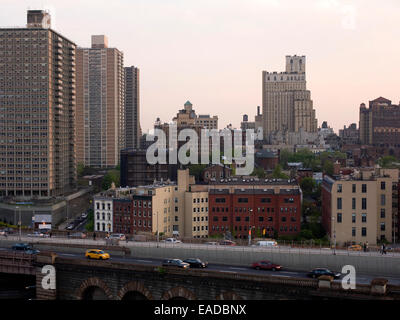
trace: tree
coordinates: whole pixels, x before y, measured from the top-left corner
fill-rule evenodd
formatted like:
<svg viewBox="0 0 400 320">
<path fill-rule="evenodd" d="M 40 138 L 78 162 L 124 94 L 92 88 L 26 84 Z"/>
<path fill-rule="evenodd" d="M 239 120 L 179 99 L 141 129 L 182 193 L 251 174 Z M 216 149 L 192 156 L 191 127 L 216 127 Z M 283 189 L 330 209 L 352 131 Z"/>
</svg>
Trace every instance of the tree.
<svg viewBox="0 0 400 320">
<path fill-rule="evenodd" d="M 282 174 L 282 169 L 279 163 L 275 168 L 272 174 L 272 178 L 279 179 L 289 179 L 289 177 L 283 173 Z"/>
<path fill-rule="evenodd" d="M 83 175 L 85 167 L 83 163 L 78 163 L 77 166 L 77 173 L 78 177 L 84 176 Z"/>
<path fill-rule="evenodd" d="M 328 175 L 332 176 L 334 173 L 334 169 L 333 162 L 330 160 L 326 160 L 323 165 L 323 172 L 327 174 Z"/>
<path fill-rule="evenodd" d="M 397 162 L 398 160 L 393 156 L 383 156 L 385 157 L 381 157 L 378 161 L 378 164 L 383 168 L 390 168 L 394 167 L 393 163 Z"/>
<path fill-rule="evenodd" d="M 202 179 L 202 174 L 204 170 L 207 166 L 208 165 L 202 164 L 191 164 L 188 166 L 189 170 L 189 174 L 195 177 L 196 181 L 201 181 Z"/>
<path fill-rule="evenodd" d="M 113 181 L 116 187 L 118 187 L 120 186 L 120 172 L 114 169 L 109 171 L 108 171 L 106 175 L 104 176 L 102 186 L 103 190 L 108 190 L 111 186 Z"/>
<path fill-rule="evenodd" d="M 305 196 L 311 196 L 311 195 L 313 191 L 316 186 L 316 183 L 314 179 L 310 177 L 306 177 L 301 180 L 300 186 Z"/>
<path fill-rule="evenodd" d="M 253 176 L 257 176 L 259 178 L 265 178 L 265 172 L 263 168 L 261 167 L 259 167 L 254 169 L 252 174 L 250 175 Z"/>
</svg>

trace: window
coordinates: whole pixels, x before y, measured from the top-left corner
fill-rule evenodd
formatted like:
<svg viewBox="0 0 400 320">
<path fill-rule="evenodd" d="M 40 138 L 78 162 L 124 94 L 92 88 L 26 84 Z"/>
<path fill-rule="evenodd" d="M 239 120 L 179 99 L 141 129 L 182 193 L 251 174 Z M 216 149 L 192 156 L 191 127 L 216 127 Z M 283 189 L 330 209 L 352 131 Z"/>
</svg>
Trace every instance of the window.
<svg viewBox="0 0 400 320">
<path fill-rule="evenodd" d="M 365 223 L 367 222 L 367 216 L 364 212 L 362 215 L 362 222 Z"/>
<path fill-rule="evenodd" d="M 342 184 L 338 184 L 337 187 L 337 191 L 338 193 L 342 193 Z"/>
<path fill-rule="evenodd" d="M 385 224 L 383 221 L 381 224 L 381 231 L 385 231 Z"/>
<path fill-rule="evenodd" d="M 213 219 L 213 221 L 216 221 L 214 222 L 218 221 L 218 217 L 214 216 Z"/>
<path fill-rule="evenodd" d="M 356 198 L 352 198 L 352 209 L 355 210 L 356 208 Z"/>
<path fill-rule="evenodd" d="M 261 201 L 263 203 L 271 203 L 271 198 L 262 198 Z"/>
<path fill-rule="evenodd" d="M 356 223 L 356 215 L 354 212 L 352 215 L 352 223 Z"/>
<path fill-rule="evenodd" d="M 342 209 L 342 198 L 337 198 L 337 209 L 340 210 Z"/>
<path fill-rule="evenodd" d="M 383 207 L 381 210 L 381 215 L 380 213 L 381 218 L 385 218 L 385 210 Z"/>
<path fill-rule="evenodd" d="M 264 217 L 260 216 L 259 219 L 260 222 L 263 222 L 264 221 Z"/>
<path fill-rule="evenodd" d="M 356 193 L 356 184 L 352 184 L 352 193 Z"/>
<path fill-rule="evenodd" d="M 385 194 L 382 194 L 381 197 L 381 206 L 385 206 L 386 205 L 386 201 Z"/>
<path fill-rule="evenodd" d="M 366 210 L 367 208 L 367 199 L 366 198 L 362 198 L 362 210 Z"/>
<path fill-rule="evenodd" d="M 366 227 L 362 227 L 362 230 L 361 235 L 364 237 L 368 236 L 367 235 L 367 228 Z"/>
<path fill-rule="evenodd" d="M 362 184 L 362 193 L 366 193 L 367 191 L 367 185 L 366 184 Z"/>
<path fill-rule="evenodd" d="M 235 220 L 235 221 L 240 222 L 241 220 L 241 218 L 240 217 L 236 217 Z"/>
<path fill-rule="evenodd" d="M 338 213 L 337 216 L 337 223 L 342 223 L 342 213 Z"/>
<path fill-rule="evenodd" d="M 381 183 L 381 190 L 385 190 L 386 188 L 386 184 L 383 180 Z"/>
<path fill-rule="evenodd" d="M 226 199 L 224 198 L 216 198 L 216 203 L 225 203 L 226 201 Z"/>
<path fill-rule="evenodd" d="M 352 229 L 352 236 L 355 237 L 356 235 L 356 229 L 354 226 Z"/>
<path fill-rule="evenodd" d="M 228 219 L 225 215 L 222 219 L 222 221 L 228 221 Z"/>
<path fill-rule="evenodd" d="M 248 203 L 248 198 L 239 198 L 238 201 L 240 203 Z"/>
</svg>

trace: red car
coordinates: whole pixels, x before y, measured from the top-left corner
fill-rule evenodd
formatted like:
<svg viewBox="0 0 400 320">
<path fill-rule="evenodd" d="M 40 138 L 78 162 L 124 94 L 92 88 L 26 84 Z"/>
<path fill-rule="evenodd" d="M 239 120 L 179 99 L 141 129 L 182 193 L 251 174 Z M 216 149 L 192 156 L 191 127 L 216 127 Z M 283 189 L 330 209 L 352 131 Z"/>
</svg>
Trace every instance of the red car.
<svg viewBox="0 0 400 320">
<path fill-rule="evenodd" d="M 234 246 L 236 245 L 236 243 L 232 241 L 228 240 L 224 240 L 220 242 L 219 241 L 219 245 Z"/>
<path fill-rule="evenodd" d="M 252 264 L 252 268 L 256 269 L 257 270 L 264 269 L 262 270 L 267 270 L 278 271 L 282 269 L 282 266 L 275 264 L 274 264 L 269 261 L 265 261 L 267 260 L 263 261 L 256 262 Z"/>
</svg>

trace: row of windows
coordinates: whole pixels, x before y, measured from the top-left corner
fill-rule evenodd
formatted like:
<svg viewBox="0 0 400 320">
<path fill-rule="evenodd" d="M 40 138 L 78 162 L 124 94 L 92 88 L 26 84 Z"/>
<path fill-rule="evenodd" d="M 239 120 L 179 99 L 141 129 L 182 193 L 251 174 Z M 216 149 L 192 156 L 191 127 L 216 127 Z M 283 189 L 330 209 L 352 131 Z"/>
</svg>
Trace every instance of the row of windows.
<svg viewBox="0 0 400 320">
<path fill-rule="evenodd" d="M 236 222 L 244 221 L 247 222 L 249 221 L 249 217 L 244 217 L 243 221 L 241 217 L 236 216 L 235 219 Z M 273 222 L 273 217 L 266 217 L 266 220 L 264 221 Z M 287 222 L 289 218 L 285 217 L 281 217 L 281 221 L 283 222 Z M 292 222 L 296 222 L 297 221 L 296 217 L 290 217 L 290 221 Z M 263 222 L 265 217 L 259 216 L 258 219 L 259 222 Z M 214 216 L 213 219 L 214 222 L 218 222 L 219 221 L 219 217 Z M 228 221 L 228 217 L 227 216 L 223 216 L 221 220 L 224 221 Z"/>
<path fill-rule="evenodd" d="M 208 226 L 201 226 L 201 231 L 208 230 Z M 198 227 L 193 227 L 193 231 L 200 231 L 200 226 L 196 226 Z"/>
<path fill-rule="evenodd" d="M 281 207 L 280 210 L 280 212 L 284 212 L 297 213 L 297 208 L 295 207 Z M 234 210 L 234 212 L 240 212 L 238 213 L 247 212 L 253 212 L 253 209 L 251 208 L 239 207 L 235 207 Z M 274 212 L 274 208 L 266 207 L 268 208 L 262 207 L 258 207 L 257 210 L 257 212 L 265 212 L 269 213 L 269 212 L 273 213 Z M 212 212 L 229 212 L 229 208 L 227 206 L 226 208 L 222 207 L 213 207 L 212 210 Z"/>
<path fill-rule="evenodd" d="M 193 198 L 193 203 L 200 203 L 200 198 Z M 201 203 L 207 202 L 206 203 L 208 202 L 208 198 L 201 198 Z"/>
<path fill-rule="evenodd" d="M 337 187 L 337 191 L 338 193 L 342 193 L 343 191 L 343 186 L 342 184 L 338 184 Z M 381 190 L 386 190 L 386 183 L 385 181 L 381 181 L 381 187 L 380 185 Z M 362 193 L 367 193 L 367 184 L 362 184 Z M 356 193 L 357 186 L 356 184 L 352 184 L 352 193 Z"/>
</svg>

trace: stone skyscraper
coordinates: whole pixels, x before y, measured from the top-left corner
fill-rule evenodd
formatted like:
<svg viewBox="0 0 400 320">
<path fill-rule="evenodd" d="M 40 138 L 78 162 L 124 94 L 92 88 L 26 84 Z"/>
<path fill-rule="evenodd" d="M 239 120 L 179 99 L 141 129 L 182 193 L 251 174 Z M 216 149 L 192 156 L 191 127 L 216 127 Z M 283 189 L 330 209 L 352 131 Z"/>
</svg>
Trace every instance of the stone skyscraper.
<svg viewBox="0 0 400 320">
<path fill-rule="evenodd" d="M 119 151 L 125 147 L 125 106 L 124 97 L 125 87 L 124 80 L 123 53 L 115 48 L 108 48 L 108 39 L 103 35 L 93 35 L 91 48 L 77 48 L 77 108 L 76 112 L 77 118 L 76 124 L 77 130 L 77 162 L 91 167 L 115 167 L 119 162 Z"/>
<path fill-rule="evenodd" d="M 76 183 L 75 139 L 75 61 L 76 45 L 65 37 L 50 28 L 50 16 L 48 12 L 40 10 L 29 10 L 27 16 L 27 28 L 0 28 L 0 191 L 2 195 L 30 198 L 44 198 L 62 195 L 75 187 Z"/>
<path fill-rule="evenodd" d="M 140 110 L 139 77 L 140 73 L 138 68 L 133 66 L 124 68 L 125 72 L 125 119 L 126 147 L 136 149 L 140 147 L 141 130 L 140 123 Z"/>
<path fill-rule="evenodd" d="M 313 103 L 310 96 L 310 92 L 306 88 L 306 56 L 294 56 L 286 56 L 286 71 L 280 73 L 263 71 L 262 76 L 263 124 L 264 138 L 268 140 L 271 133 L 282 132 L 298 132 L 302 129 L 306 132 L 317 132 L 317 121 L 313 107 Z"/>
</svg>

